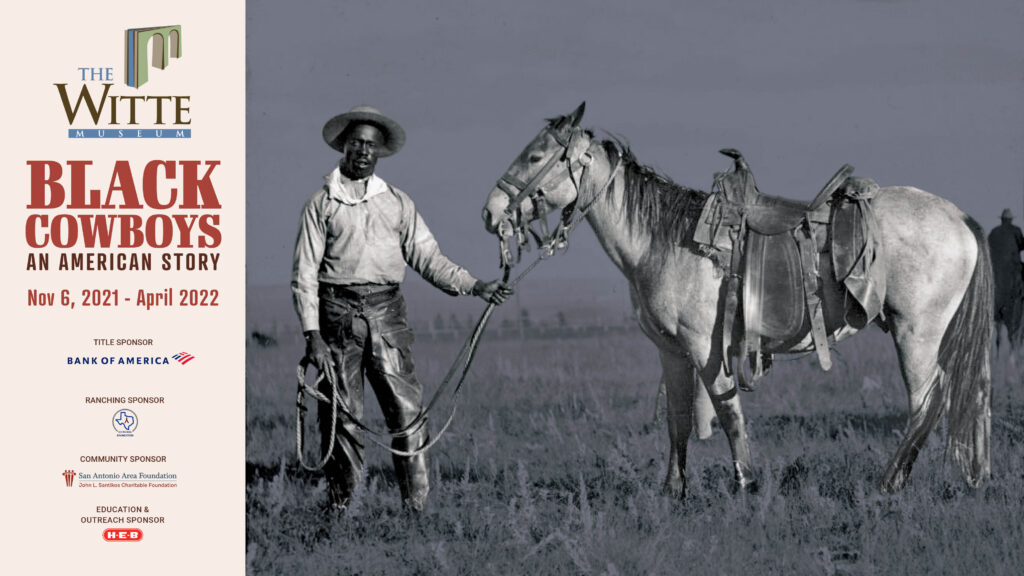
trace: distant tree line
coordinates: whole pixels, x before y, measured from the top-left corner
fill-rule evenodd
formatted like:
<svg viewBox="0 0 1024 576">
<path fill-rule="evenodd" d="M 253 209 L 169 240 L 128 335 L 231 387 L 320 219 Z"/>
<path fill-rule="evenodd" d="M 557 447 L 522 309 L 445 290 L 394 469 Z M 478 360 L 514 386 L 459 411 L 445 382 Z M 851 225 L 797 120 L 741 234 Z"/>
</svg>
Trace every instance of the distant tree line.
<svg viewBox="0 0 1024 576">
<path fill-rule="evenodd" d="M 591 322 L 571 322 L 563 311 L 559 311 L 553 318 L 536 321 L 532 318 L 529 309 L 523 307 L 515 318 L 506 317 L 499 322 L 490 322 L 483 337 L 504 340 L 588 338 L 613 333 L 626 333 L 639 331 L 639 326 L 631 316 L 623 316 L 617 321 L 607 318 L 595 319 Z M 412 323 L 418 339 L 443 341 L 460 339 L 467 337 L 475 327 L 479 319 L 468 313 L 462 320 L 454 312 L 446 317 L 439 312 L 427 325 Z"/>
</svg>

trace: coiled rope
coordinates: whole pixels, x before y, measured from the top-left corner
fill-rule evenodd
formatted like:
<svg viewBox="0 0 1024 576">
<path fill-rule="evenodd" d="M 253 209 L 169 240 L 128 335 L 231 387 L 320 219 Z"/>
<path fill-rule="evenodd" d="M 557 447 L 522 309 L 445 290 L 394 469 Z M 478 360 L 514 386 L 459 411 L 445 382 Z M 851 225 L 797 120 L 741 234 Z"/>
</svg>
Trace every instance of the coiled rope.
<svg viewBox="0 0 1024 576">
<path fill-rule="evenodd" d="M 314 471 L 321 469 L 330 458 L 337 440 L 336 429 L 338 416 L 342 415 L 357 427 L 369 434 L 370 441 L 397 456 L 410 457 L 424 453 L 440 440 L 453 421 L 462 387 L 479 345 L 480 340 L 496 304 L 489 302 L 471 334 L 464 343 L 455 360 L 428 404 L 409 424 L 398 430 L 385 433 L 372 429 L 364 424 L 338 402 L 340 394 L 336 381 L 330 386 L 330 399 L 317 388 L 326 378 L 326 374 L 319 373 L 314 387 L 306 383 L 306 373 L 310 363 L 304 357 L 299 363 L 296 370 L 298 384 L 296 406 L 296 446 L 300 464 L 305 470 Z M 331 443 L 324 455 L 316 465 L 311 466 L 306 463 L 303 454 L 304 414 L 307 409 L 304 404 L 304 394 L 308 394 L 320 402 L 331 405 Z M 388 436 L 393 438 L 408 437 L 425 425 L 427 417 L 451 383 L 460 366 L 461 372 L 452 393 L 451 409 L 441 430 L 427 444 L 410 451 L 400 450 L 386 444 L 376 438 Z M 507 281 L 511 270 L 505 267 L 502 281 Z M 520 281 L 528 269 L 516 279 L 512 286 Z"/>
</svg>

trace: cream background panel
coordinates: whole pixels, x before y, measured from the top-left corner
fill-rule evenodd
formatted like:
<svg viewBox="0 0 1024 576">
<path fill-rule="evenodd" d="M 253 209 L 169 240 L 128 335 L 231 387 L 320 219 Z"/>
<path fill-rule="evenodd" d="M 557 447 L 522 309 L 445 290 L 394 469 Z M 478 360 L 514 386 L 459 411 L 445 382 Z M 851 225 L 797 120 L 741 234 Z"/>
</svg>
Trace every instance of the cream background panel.
<svg viewBox="0 0 1024 576">
<path fill-rule="evenodd" d="M 6 365 L 3 429 L 5 461 L 0 487 L 3 500 L 5 567 L 6 573 L 97 574 L 126 569 L 151 574 L 227 574 L 244 572 L 244 45 L 244 2 L 233 0 L 225 2 L 185 1 L 170 3 L 102 2 L 17 3 L 2 39 L 6 80 L 2 105 L 7 114 L 3 144 L 2 270 L 3 346 Z M 159 270 L 159 249 L 137 249 L 154 252 L 154 272 L 72 272 L 55 270 L 60 249 L 43 249 L 51 254 L 51 271 L 26 271 L 25 222 L 29 214 L 29 160 L 89 160 L 87 186 L 106 190 L 115 160 L 129 160 L 139 182 L 144 164 L 150 160 L 221 160 L 212 177 L 220 202 L 220 261 L 216 272 L 167 272 Z M 113 94 L 190 95 L 191 139 L 72 140 L 54 83 L 67 83 L 74 97 L 82 84 L 77 67 L 113 67 Z M 133 299 L 137 290 L 158 290 L 165 287 L 220 290 L 217 308 L 166 308 L 147 311 L 132 304 L 109 308 L 28 307 L 27 290 L 69 291 L 77 300 L 83 288 L 116 289 Z M 151 74 L 139 91 L 123 84 L 123 37 L 125 28 L 182 25 L 182 58 Z M 66 468 L 82 472 L 171 472 L 178 475 L 177 489 L 67 488 L 61 474 Z M 87 405 L 85 396 L 164 396 L 164 405 L 128 405 L 140 418 L 134 438 L 117 438 L 109 422 L 119 404 Z M 184 350 L 197 358 L 185 366 L 67 366 L 66 356 L 171 355 Z M 146 506 L 166 524 L 106 525 L 81 523 L 82 516 L 97 516 L 96 506 Z M 167 455 L 167 464 L 123 465 L 81 463 L 81 455 Z M 136 543 L 105 542 L 101 533 L 107 527 L 141 527 L 144 539 Z M 152 337 L 153 347 L 94 346 L 93 338 Z"/>
</svg>

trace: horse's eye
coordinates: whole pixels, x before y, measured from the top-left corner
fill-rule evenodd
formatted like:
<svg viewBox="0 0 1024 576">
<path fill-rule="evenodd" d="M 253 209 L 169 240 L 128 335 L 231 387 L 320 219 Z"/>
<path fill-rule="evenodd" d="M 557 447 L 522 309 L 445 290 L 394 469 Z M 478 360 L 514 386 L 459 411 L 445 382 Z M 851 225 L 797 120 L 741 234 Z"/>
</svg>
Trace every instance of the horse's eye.
<svg viewBox="0 0 1024 576">
<path fill-rule="evenodd" d="M 543 155 L 539 154 L 531 154 L 528 159 L 528 160 L 531 164 L 535 164 L 541 162 L 543 159 Z"/>
</svg>

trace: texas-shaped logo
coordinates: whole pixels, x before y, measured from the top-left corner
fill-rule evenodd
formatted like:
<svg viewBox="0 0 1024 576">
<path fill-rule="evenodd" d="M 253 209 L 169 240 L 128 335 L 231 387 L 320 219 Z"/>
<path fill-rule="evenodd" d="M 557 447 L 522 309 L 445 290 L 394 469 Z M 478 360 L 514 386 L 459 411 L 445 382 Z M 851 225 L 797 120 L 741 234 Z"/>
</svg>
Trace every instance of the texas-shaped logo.
<svg viewBox="0 0 1024 576">
<path fill-rule="evenodd" d="M 113 418 L 113 425 L 115 430 L 120 433 L 128 433 L 133 432 L 137 425 L 138 420 L 137 416 L 132 410 L 126 409 L 121 409 L 116 412 Z"/>
</svg>

